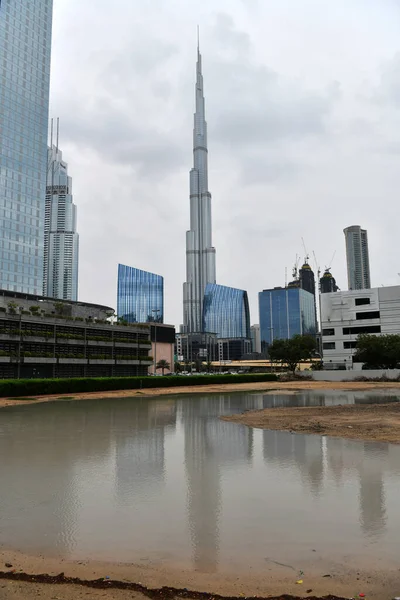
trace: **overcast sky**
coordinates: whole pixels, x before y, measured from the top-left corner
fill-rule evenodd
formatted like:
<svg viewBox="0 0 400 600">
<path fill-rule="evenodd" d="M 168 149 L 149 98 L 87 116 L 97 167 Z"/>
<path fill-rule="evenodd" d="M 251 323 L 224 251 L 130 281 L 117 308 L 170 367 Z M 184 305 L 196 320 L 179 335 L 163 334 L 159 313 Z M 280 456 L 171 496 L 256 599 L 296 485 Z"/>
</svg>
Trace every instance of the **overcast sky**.
<svg viewBox="0 0 400 600">
<path fill-rule="evenodd" d="M 258 323 L 258 291 L 284 284 L 286 266 L 290 275 L 297 253 L 303 258 L 302 236 L 310 255 L 314 251 L 322 270 L 337 251 L 331 269 L 341 289 L 347 289 L 343 228 L 357 223 L 368 230 L 372 286 L 400 284 L 399 225 L 400 151 L 400 0 L 112 0 L 54 0 L 51 116 L 61 118 L 61 148 L 72 177 L 80 237 L 79 300 L 116 305 L 117 262 L 164 275 L 165 281 L 165 323 L 182 323 L 182 285 L 185 279 L 185 233 L 189 225 L 189 171 L 192 165 L 192 138 L 196 49 L 196 25 L 200 24 L 209 140 L 209 184 L 213 199 L 213 242 L 217 251 L 217 283 L 248 290 L 252 323 Z"/>
</svg>

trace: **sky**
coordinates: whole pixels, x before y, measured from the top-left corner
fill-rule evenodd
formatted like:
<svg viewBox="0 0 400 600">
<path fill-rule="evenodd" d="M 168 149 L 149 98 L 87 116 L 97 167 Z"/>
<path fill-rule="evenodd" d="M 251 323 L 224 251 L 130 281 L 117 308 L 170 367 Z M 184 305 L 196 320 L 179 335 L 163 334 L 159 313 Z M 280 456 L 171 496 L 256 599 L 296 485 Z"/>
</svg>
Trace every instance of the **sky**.
<svg viewBox="0 0 400 600">
<path fill-rule="evenodd" d="M 289 279 L 298 254 L 301 263 L 307 251 L 313 269 L 331 267 L 340 289 L 348 289 L 343 228 L 356 224 L 368 230 L 372 286 L 400 285 L 399 230 L 400 150 L 400 0 L 201 0 L 151 0 L 54 0 L 53 44 L 50 117 L 60 117 L 60 146 L 72 177 L 80 237 L 79 300 L 116 307 L 117 263 L 121 263 L 163 275 L 165 291 L 165 323 L 182 324 L 182 285 L 185 280 L 185 233 L 189 226 L 189 172 L 192 165 L 192 142 L 197 24 L 200 30 L 209 142 L 209 187 L 212 194 L 213 230 L 218 283 L 248 290 L 252 323 L 258 323 L 258 291 L 285 284 L 285 269 Z"/>
</svg>

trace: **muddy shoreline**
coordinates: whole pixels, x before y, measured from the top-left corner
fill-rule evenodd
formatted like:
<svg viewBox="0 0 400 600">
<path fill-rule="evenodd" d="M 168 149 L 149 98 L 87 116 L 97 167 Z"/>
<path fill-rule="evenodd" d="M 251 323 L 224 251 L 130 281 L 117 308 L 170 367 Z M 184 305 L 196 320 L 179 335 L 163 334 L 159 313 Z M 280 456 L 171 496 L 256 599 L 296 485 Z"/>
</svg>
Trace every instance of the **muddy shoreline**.
<svg viewBox="0 0 400 600">
<path fill-rule="evenodd" d="M 334 406 L 269 408 L 228 416 L 221 417 L 221 419 L 255 428 L 285 431 L 304 434 L 313 434 L 359 440 L 385 442 L 395 444 L 400 444 L 400 402 L 383 403 L 360 405 L 342 405 Z"/>
<path fill-rule="evenodd" d="M 212 384 L 197 386 L 190 386 L 163 388 L 149 388 L 145 390 L 125 390 L 94 392 L 85 392 L 73 394 L 64 394 L 36 396 L 25 398 L 10 398 L 6 397 L 0 398 L 0 408 L 17 405 L 30 404 L 55 401 L 107 399 L 118 398 L 142 398 L 158 396 L 175 396 L 252 391 L 261 393 L 274 391 L 278 393 L 314 390 L 336 390 L 359 391 L 388 390 L 396 390 L 400 393 L 400 382 L 337 382 L 296 381 L 292 382 L 256 382 L 252 383 Z"/>
<path fill-rule="evenodd" d="M 23 600 L 39 595 L 44 600 L 75 600 L 79 598 L 105 598 L 109 600 L 126 600 L 134 598 L 140 600 L 162 598 L 169 600 L 177 598 L 196 600 L 243 600 L 250 597 L 258 600 L 271 599 L 294 600 L 298 598 L 328 598 L 332 600 L 354 597 L 363 592 L 369 600 L 392 599 L 399 591 L 399 574 L 398 565 L 379 558 L 373 561 L 366 559 L 363 568 L 344 563 L 337 564 L 310 550 L 310 557 L 300 556 L 296 569 L 271 559 L 262 571 L 253 571 L 251 565 L 242 566 L 237 570 L 204 572 L 156 562 L 144 565 L 135 563 L 108 563 L 88 560 L 76 561 L 45 556 L 30 556 L 1 548 L 0 553 L 0 600 Z M 300 572 L 303 583 L 297 584 Z"/>
</svg>

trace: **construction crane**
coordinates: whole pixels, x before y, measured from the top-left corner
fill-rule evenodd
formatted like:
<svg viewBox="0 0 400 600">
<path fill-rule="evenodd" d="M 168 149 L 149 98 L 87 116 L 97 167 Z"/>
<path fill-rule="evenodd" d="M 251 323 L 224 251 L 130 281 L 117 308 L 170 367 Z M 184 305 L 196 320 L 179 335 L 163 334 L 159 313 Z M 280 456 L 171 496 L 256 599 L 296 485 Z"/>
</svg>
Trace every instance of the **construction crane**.
<svg viewBox="0 0 400 600">
<path fill-rule="evenodd" d="M 298 268 L 300 257 L 300 256 L 296 254 L 296 259 L 292 272 L 293 279 L 296 280 L 298 279 Z"/>
<path fill-rule="evenodd" d="M 328 271 L 330 271 L 332 264 L 336 254 L 336 250 L 335 250 L 330 261 L 328 266 L 324 268 Z"/>
<path fill-rule="evenodd" d="M 304 239 L 305 238 L 301 237 L 302 242 L 305 254 L 305 258 L 304 259 L 307 264 L 309 259 L 309 253 L 308 255 L 307 249 L 305 244 Z"/>
</svg>

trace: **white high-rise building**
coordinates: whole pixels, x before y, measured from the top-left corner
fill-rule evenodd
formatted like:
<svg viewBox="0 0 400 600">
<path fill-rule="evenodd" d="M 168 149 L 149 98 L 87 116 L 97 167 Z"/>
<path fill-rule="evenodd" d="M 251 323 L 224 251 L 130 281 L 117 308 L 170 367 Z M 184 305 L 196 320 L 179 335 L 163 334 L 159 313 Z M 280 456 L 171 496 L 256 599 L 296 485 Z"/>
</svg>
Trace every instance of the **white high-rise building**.
<svg viewBox="0 0 400 600">
<path fill-rule="evenodd" d="M 78 269 L 79 247 L 79 236 L 76 231 L 77 211 L 72 194 L 72 179 L 68 175 L 68 166 L 62 159 L 62 152 L 53 144 L 48 150 L 48 169 L 45 208 L 44 266 L 43 283 L 43 295 L 59 299 L 76 301 L 78 296 Z"/>
<path fill-rule="evenodd" d="M 358 226 L 351 226 L 344 229 L 346 248 L 348 283 L 349 290 L 367 289 L 371 288 L 368 243 L 367 231 Z"/>
<path fill-rule="evenodd" d="M 204 101 L 201 55 L 198 46 L 197 57 L 196 102 L 196 111 L 194 117 L 193 149 L 194 157 L 194 165 L 190 173 L 190 229 L 186 234 L 186 280 L 183 291 L 184 319 L 184 333 L 195 333 L 202 332 L 203 328 L 202 318 L 204 295 L 207 284 L 216 282 L 215 249 L 212 245 L 211 200 L 211 195 L 208 189 L 208 166 L 207 125 L 205 119 L 205 99 Z"/>
</svg>

